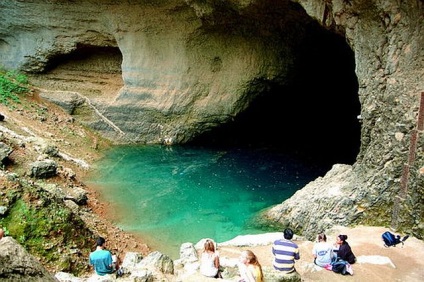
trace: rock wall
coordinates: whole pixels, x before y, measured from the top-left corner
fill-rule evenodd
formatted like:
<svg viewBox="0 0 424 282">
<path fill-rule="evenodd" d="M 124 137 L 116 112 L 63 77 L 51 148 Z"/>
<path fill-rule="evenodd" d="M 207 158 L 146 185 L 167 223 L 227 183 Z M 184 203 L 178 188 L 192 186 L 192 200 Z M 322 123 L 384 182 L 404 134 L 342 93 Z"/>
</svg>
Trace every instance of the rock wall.
<svg viewBox="0 0 424 282">
<path fill-rule="evenodd" d="M 154 5 L 148 1 L 132 1 L 120 4 L 110 1 L 82 1 L 78 4 L 68 1 L 55 1 L 52 5 L 41 0 L 23 4 L 19 0 L 2 4 L 3 16 L 2 33 L 8 34 L 2 38 L 0 47 L 3 51 L 0 62 L 6 67 L 39 73 L 50 70 L 58 62 L 67 59 L 66 55 L 77 52 L 83 48 L 116 47 L 122 55 L 121 64 L 122 79 L 120 84 L 114 68 L 121 60 L 118 56 L 97 61 L 93 59 L 85 66 L 69 63 L 59 66 L 67 71 L 66 79 L 70 82 L 87 79 L 85 69 L 100 76 L 114 86 L 115 92 L 103 89 L 92 93 L 81 90 L 81 94 L 92 100 L 92 104 L 103 116 L 95 115 L 88 123 L 107 137 L 119 142 L 158 143 L 167 140 L 176 143 L 187 141 L 197 133 L 229 120 L 248 105 L 255 95 L 250 86 L 258 80 L 285 80 L 292 63 L 292 42 L 284 42 L 280 35 L 289 30 L 287 37 L 303 32 L 296 27 L 297 23 L 310 21 L 304 11 L 292 9 L 286 1 L 273 7 L 273 2 L 243 6 L 222 3 L 218 6 L 187 1 L 162 1 Z M 63 90 L 64 86 L 52 81 L 38 84 L 43 89 Z M 276 42 L 280 46 L 269 48 L 270 42 Z M 279 17 L 262 16 L 272 12 Z M 284 14 L 287 10 L 291 11 L 288 17 Z M 263 29 L 257 22 L 264 22 Z M 54 77 L 54 69 L 48 76 Z M 104 74 L 110 71 L 116 75 Z M 241 8 L 245 14 L 240 16 Z"/>
<path fill-rule="evenodd" d="M 423 52 L 424 35 L 422 35 L 424 14 L 423 3 L 419 1 L 406 1 L 401 3 L 397 1 L 299 1 L 310 15 L 318 20 L 324 25 L 336 31 L 343 32 L 355 52 L 356 64 L 356 72 L 359 82 L 359 95 L 361 102 L 361 149 L 353 168 L 335 166 L 323 179 L 319 179 L 309 184 L 287 201 L 269 210 L 263 217 L 285 224 L 293 225 L 311 238 L 320 230 L 324 230 L 335 224 L 371 224 L 388 226 L 422 238 L 423 231 L 424 153 L 423 119 L 424 113 Z"/>
<path fill-rule="evenodd" d="M 0 277 L 2 277 L 2 281 L 58 281 L 42 266 L 38 260 L 29 253 L 11 237 L 5 237 L 0 240 Z"/>
<path fill-rule="evenodd" d="M 283 84 L 289 81 L 295 65 L 295 50 L 301 43 L 307 25 L 318 23 L 328 29 L 345 37 L 355 54 L 362 122 L 361 149 L 353 168 L 341 171 L 335 168 L 326 177 L 326 185 L 341 186 L 342 198 L 334 198 L 331 193 L 322 199 L 299 206 L 300 196 L 295 195 L 292 200 L 274 208 L 263 216 L 269 221 L 295 227 L 298 231 L 310 236 L 335 224 L 370 224 L 389 225 L 421 238 L 423 233 L 423 144 L 422 127 L 419 122 L 420 100 L 424 87 L 422 79 L 424 73 L 423 2 L 418 0 L 398 1 L 357 0 L 273 1 L 212 1 L 180 0 L 158 1 L 136 0 L 118 4 L 114 1 L 42 1 L 15 1 L 0 2 L 0 65 L 32 73 L 32 81 L 38 86 L 43 97 L 58 99 L 62 103 L 77 95 L 78 99 L 72 99 L 72 112 L 82 121 L 116 142 L 153 143 L 184 143 L 198 134 L 230 120 L 248 106 L 269 83 Z M 87 52 L 95 55 L 79 62 Z M 304 222 L 317 222 L 307 227 Z M 340 185 L 340 175 L 344 176 Z"/>
</svg>

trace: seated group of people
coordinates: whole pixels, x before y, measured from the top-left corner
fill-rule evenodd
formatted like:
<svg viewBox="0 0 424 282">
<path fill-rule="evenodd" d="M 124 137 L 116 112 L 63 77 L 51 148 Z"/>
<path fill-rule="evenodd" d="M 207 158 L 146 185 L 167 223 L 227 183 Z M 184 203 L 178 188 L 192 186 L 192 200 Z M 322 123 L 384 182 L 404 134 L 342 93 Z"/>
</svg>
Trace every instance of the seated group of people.
<svg viewBox="0 0 424 282">
<path fill-rule="evenodd" d="M 272 253 L 274 256 L 273 265 L 275 270 L 279 271 L 284 274 L 287 274 L 295 272 L 295 260 L 301 259 L 300 258 L 298 246 L 293 242 L 291 240 L 294 234 L 290 228 L 286 228 L 283 233 L 284 234 L 284 238 L 275 241 L 272 248 Z M 257 256 L 250 250 L 245 250 L 241 252 L 238 266 L 240 279 L 239 282 L 264 282 L 264 277 L 262 267 L 258 260 Z M 212 240 L 206 240 L 202 254 L 200 272 L 205 276 L 210 277 L 221 278 L 219 267 L 219 255 L 217 254 L 215 245 Z"/>
<path fill-rule="evenodd" d="M 322 233 L 317 236 L 317 242 L 314 246 L 312 252 L 315 264 L 325 268 L 330 265 L 335 258 L 339 258 L 351 264 L 355 263 L 356 259 L 347 241 L 347 235 L 338 235 L 334 245 L 327 243 L 327 239 L 326 234 Z M 274 257 L 273 264 L 274 269 L 283 273 L 288 274 L 296 272 L 295 267 L 295 260 L 300 260 L 299 250 L 298 245 L 291 241 L 293 237 L 293 232 L 290 228 L 286 228 L 283 232 L 284 238 L 275 241 L 272 247 L 272 253 Z M 99 237 L 96 242 L 96 250 L 89 254 L 89 262 L 94 268 L 98 275 L 103 275 L 117 272 L 117 275 L 121 275 L 122 271 L 119 267 L 117 257 L 112 255 L 110 251 L 105 248 L 105 238 Z M 250 250 L 245 250 L 241 252 L 238 265 L 240 278 L 239 282 L 264 282 L 264 277 L 261 265 L 258 260 L 257 256 Z M 204 244 L 204 248 L 201 255 L 200 273 L 206 277 L 221 278 L 219 257 L 214 240 L 207 239 Z"/>
<path fill-rule="evenodd" d="M 317 235 L 317 241 L 314 246 L 312 252 L 314 259 L 315 264 L 321 267 L 326 267 L 329 265 L 337 258 L 347 262 L 350 264 L 354 264 L 356 262 L 356 258 L 352 251 L 350 246 L 347 241 L 348 235 L 339 235 L 336 237 L 336 241 L 334 245 L 327 242 L 326 234 L 322 233 Z"/>
<path fill-rule="evenodd" d="M 256 256 L 252 251 L 248 250 L 243 250 L 240 256 L 238 268 L 241 279 L 238 281 L 249 282 L 263 282 L 263 275 L 262 268 Z M 215 243 L 211 240 L 207 239 L 204 244 L 204 248 L 201 257 L 200 273 L 206 277 L 217 278 L 222 278 L 220 271 L 219 255 L 216 249 Z"/>
<path fill-rule="evenodd" d="M 326 234 L 322 233 L 317 236 L 317 242 L 314 246 L 312 252 L 315 264 L 324 268 L 328 267 L 337 258 L 352 264 L 356 262 L 356 258 L 350 246 L 347 241 L 348 235 L 338 235 L 334 245 L 327 243 L 327 239 Z M 283 232 L 284 238 L 274 241 L 272 248 L 272 253 L 274 257 L 273 262 L 273 268 L 283 274 L 290 274 L 296 272 L 295 265 L 295 261 L 300 259 L 299 248 L 292 240 L 294 233 L 290 228 L 286 228 Z M 264 282 L 264 277 L 261 265 L 258 260 L 257 256 L 250 250 L 245 250 L 241 253 L 238 266 L 240 278 L 239 282 Z M 202 254 L 200 272 L 205 276 L 210 277 L 221 278 L 219 267 L 219 256 L 216 250 L 216 246 L 212 240 L 206 240 Z"/>
</svg>

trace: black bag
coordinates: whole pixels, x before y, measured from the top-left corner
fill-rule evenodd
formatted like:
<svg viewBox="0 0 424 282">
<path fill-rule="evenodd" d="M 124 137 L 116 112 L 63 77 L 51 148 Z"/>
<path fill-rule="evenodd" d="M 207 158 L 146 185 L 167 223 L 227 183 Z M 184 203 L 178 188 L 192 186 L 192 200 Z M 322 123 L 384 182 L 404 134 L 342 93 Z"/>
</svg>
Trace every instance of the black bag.
<svg viewBox="0 0 424 282">
<path fill-rule="evenodd" d="M 404 244 L 404 242 L 409 236 L 410 235 L 406 235 L 402 240 L 400 235 L 395 235 L 388 231 L 387 231 L 382 234 L 382 238 L 384 242 L 384 246 L 386 247 L 395 246 L 400 243 Z"/>
</svg>

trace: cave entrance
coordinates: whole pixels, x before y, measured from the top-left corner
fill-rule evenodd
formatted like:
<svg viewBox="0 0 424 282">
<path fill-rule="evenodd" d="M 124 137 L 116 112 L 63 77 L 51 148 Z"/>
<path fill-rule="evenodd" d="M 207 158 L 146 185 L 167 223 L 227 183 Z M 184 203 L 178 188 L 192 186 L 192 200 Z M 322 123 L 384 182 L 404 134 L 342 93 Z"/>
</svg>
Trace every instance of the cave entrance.
<svg viewBox="0 0 424 282">
<path fill-rule="evenodd" d="M 358 94 L 358 83 L 355 71 L 354 53 L 343 37 L 318 26 L 312 26 L 308 32 L 299 49 L 295 51 L 296 55 L 296 63 L 289 83 L 267 82 L 265 93 L 260 93 L 250 105 L 248 109 L 236 116 L 232 122 L 220 126 L 195 138 L 191 143 L 212 146 L 242 146 L 273 149 L 285 153 L 292 153 L 330 167 L 336 163 L 353 164 L 359 152 L 360 144 L 360 122 L 358 118 L 360 111 L 360 104 Z"/>
<path fill-rule="evenodd" d="M 121 67 L 123 58 L 119 47 L 102 47 L 82 44 L 78 44 L 76 49 L 68 54 L 59 54 L 51 58 L 45 68 L 44 74 L 30 74 L 31 83 L 36 86 L 53 90 L 77 92 L 93 100 L 102 100 L 109 101 L 113 99 L 124 85 Z"/>
</svg>

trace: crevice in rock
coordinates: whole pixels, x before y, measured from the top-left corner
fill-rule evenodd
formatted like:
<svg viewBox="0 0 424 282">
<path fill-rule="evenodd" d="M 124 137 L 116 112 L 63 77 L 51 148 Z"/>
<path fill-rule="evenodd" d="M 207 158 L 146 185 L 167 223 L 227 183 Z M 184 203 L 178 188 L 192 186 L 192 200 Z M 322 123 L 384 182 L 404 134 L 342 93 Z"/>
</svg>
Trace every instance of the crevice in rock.
<svg viewBox="0 0 424 282">
<path fill-rule="evenodd" d="M 94 46 L 82 44 L 77 44 L 77 48 L 72 52 L 68 54 L 63 54 L 57 55 L 50 59 L 46 67 L 46 72 L 52 71 L 57 68 L 65 70 L 74 71 L 86 70 L 88 69 L 92 72 L 116 74 L 116 73 L 121 74 L 122 55 L 118 47 L 110 47 Z"/>
</svg>

